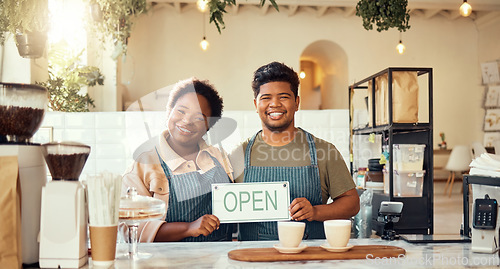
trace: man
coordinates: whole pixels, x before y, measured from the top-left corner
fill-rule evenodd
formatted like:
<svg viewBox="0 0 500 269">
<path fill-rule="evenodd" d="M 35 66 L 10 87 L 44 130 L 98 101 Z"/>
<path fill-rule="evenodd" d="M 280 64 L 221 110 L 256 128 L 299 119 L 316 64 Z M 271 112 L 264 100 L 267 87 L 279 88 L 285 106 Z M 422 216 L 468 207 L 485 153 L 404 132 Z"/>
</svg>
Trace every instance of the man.
<svg viewBox="0 0 500 269">
<path fill-rule="evenodd" d="M 254 103 L 262 124 L 262 130 L 244 143 L 242 149 L 244 153 L 244 171 L 235 182 L 256 182 L 289 181 L 290 187 L 291 203 L 289 209 L 292 220 L 306 222 L 304 239 L 325 239 L 323 221 L 331 219 L 348 219 L 359 212 L 359 198 L 355 189 L 355 185 L 347 168 L 339 152 L 332 144 L 318 138 L 295 126 L 294 119 L 295 113 L 298 109 L 300 100 L 298 93 L 299 79 L 295 71 L 282 63 L 273 62 L 260 68 L 255 71 L 252 86 L 254 93 Z M 278 240 L 277 222 L 240 223 L 239 240 Z M 326 204 L 330 196 L 334 202 Z"/>
</svg>

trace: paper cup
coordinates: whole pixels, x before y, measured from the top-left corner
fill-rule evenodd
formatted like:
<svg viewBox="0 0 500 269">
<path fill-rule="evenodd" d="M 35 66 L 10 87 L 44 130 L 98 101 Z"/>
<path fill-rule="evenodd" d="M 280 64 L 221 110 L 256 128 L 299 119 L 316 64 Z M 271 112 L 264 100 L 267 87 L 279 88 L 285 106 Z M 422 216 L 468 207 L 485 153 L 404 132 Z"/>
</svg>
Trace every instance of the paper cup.
<svg viewBox="0 0 500 269">
<path fill-rule="evenodd" d="M 328 220 L 324 222 L 324 227 L 326 238 L 328 242 L 331 247 L 346 247 L 349 241 L 351 232 L 351 220 Z"/>
<path fill-rule="evenodd" d="M 287 247 L 291 248 L 298 247 L 302 240 L 305 228 L 305 222 L 285 221 L 278 221 L 278 234 L 280 243 L 282 247 Z"/>
<path fill-rule="evenodd" d="M 91 254 L 92 260 L 94 265 L 99 266 L 111 266 L 113 263 L 115 258 L 117 235 L 117 225 L 112 226 L 89 226 L 90 232 Z"/>
</svg>

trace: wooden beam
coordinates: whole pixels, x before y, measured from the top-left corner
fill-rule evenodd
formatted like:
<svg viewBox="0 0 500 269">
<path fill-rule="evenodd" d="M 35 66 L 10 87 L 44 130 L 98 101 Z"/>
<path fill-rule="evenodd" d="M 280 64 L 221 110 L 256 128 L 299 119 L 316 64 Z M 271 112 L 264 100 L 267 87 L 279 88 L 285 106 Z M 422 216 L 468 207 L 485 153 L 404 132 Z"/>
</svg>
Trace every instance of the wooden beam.
<svg viewBox="0 0 500 269">
<path fill-rule="evenodd" d="M 174 3 L 174 7 L 176 11 L 176 12 L 180 14 L 181 12 L 182 6 L 181 8 L 181 4 L 180 2 L 176 2 Z"/>
<path fill-rule="evenodd" d="M 347 17 L 354 16 L 356 13 L 356 7 L 346 7 L 344 11 L 344 16 Z"/>
<path fill-rule="evenodd" d="M 288 16 L 292 16 L 296 14 L 297 11 L 299 6 L 297 5 L 289 5 L 288 8 Z"/>
<path fill-rule="evenodd" d="M 442 11 L 442 9 L 427 9 L 429 10 L 424 10 L 424 18 L 429 19 L 433 17 L 438 14 L 438 13 Z"/>
<path fill-rule="evenodd" d="M 266 15 L 269 9 L 270 4 L 267 2 L 261 7 L 261 15 Z"/>
<path fill-rule="evenodd" d="M 328 9 L 330 7 L 326 6 L 320 6 L 322 7 L 317 7 L 316 17 L 320 17 L 324 15 Z"/>
</svg>

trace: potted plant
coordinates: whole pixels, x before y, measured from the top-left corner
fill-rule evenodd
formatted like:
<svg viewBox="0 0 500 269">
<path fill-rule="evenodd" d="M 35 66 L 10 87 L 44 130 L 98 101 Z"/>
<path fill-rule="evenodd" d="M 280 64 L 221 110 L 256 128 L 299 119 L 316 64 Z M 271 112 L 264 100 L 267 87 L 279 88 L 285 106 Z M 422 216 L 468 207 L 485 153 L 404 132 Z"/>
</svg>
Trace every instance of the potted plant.
<svg viewBox="0 0 500 269">
<path fill-rule="evenodd" d="M 4 0 L 0 2 L 0 44 L 3 45 L 8 33 L 12 34 L 15 38 L 19 53 L 22 57 L 31 58 L 37 58 L 42 56 L 45 46 L 47 38 L 47 32 L 49 24 L 48 12 L 48 0 Z"/>
<path fill-rule="evenodd" d="M 363 27 L 367 30 L 373 30 L 373 24 L 375 24 L 379 32 L 393 28 L 397 28 L 400 32 L 405 31 L 410 28 L 409 22 L 410 16 L 407 8 L 408 0 L 360 0 L 356 6 L 356 16 L 363 18 Z"/>
<path fill-rule="evenodd" d="M 127 43 L 130 36 L 133 24 L 133 20 L 140 14 L 147 12 L 147 7 L 146 0 L 88 0 L 93 20 L 90 21 L 90 27 L 93 33 L 95 33 L 102 43 L 105 44 L 107 40 L 112 40 L 116 50 L 114 54 L 117 56 L 121 54 L 126 54 L 127 50 Z"/>
<path fill-rule="evenodd" d="M 80 59 L 83 53 L 83 50 L 76 55 L 70 51 L 68 47 L 63 44 L 54 44 L 49 54 L 49 65 L 48 69 L 49 75 L 49 79 L 44 82 L 35 83 L 48 89 L 49 96 L 49 102 L 48 106 L 52 111 L 73 112 L 88 112 L 90 106 L 95 107 L 93 99 L 86 93 L 81 92 L 82 88 L 86 87 L 90 87 L 98 85 L 103 85 L 104 81 L 104 77 L 98 68 L 93 66 L 87 66 L 80 63 Z"/>
</svg>

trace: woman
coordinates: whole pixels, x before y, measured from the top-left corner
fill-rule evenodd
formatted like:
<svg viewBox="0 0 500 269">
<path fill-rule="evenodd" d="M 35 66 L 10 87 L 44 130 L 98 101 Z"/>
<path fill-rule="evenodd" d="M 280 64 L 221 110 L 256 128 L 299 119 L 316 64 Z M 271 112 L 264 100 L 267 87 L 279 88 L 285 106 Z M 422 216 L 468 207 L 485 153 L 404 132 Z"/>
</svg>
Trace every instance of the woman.
<svg viewBox="0 0 500 269">
<path fill-rule="evenodd" d="M 229 183 L 233 181 L 232 168 L 227 160 L 227 156 L 216 148 L 206 144 L 202 138 L 221 116 L 223 107 L 223 103 L 214 87 L 207 81 L 202 81 L 195 78 L 191 78 L 186 80 L 178 82 L 170 94 L 167 106 L 167 130 L 163 131 L 155 148 L 140 155 L 123 178 L 123 189 L 130 187 L 135 187 L 140 195 L 146 195 L 165 200 L 167 207 L 167 215 L 165 221 L 149 221 L 140 227 L 140 242 L 188 241 L 218 241 L 231 239 L 231 229 L 229 225 L 221 224 L 217 217 L 211 214 L 211 183 Z"/>
</svg>

